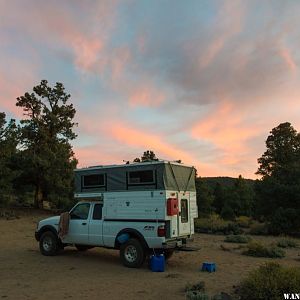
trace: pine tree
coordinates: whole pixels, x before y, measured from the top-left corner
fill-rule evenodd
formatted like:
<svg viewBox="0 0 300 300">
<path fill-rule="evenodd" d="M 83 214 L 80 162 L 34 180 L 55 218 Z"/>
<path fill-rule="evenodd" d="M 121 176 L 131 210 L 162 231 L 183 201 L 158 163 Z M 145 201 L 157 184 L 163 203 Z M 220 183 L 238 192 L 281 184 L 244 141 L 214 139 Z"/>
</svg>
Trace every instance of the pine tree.
<svg viewBox="0 0 300 300">
<path fill-rule="evenodd" d="M 40 84 L 34 87 L 32 93 L 25 93 L 24 96 L 18 97 L 16 105 L 23 109 L 25 118 L 21 120 L 21 144 L 23 149 L 25 176 L 30 179 L 31 183 L 35 188 L 35 196 L 34 203 L 35 207 L 42 207 L 42 201 L 46 200 L 54 202 L 60 202 L 69 198 L 72 193 L 73 187 L 73 169 L 78 165 L 70 142 L 76 138 L 73 128 L 77 125 L 73 120 L 76 112 L 73 104 L 69 103 L 70 95 L 66 93 L 62 83 L 56 83 L 54 87 L 49 87 L 47 80 L 42 80 Z"/>
</svg>

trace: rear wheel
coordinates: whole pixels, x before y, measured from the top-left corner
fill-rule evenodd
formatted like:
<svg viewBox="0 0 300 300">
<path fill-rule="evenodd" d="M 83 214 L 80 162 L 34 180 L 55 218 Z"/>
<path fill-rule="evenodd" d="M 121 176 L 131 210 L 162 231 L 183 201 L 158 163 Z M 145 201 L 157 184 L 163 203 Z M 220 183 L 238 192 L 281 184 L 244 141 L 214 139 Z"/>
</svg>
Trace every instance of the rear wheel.
<svg viewBox="0 0 300 300">
<path fill-rule="evenodd" d="M 126 267 L 133 268 L 137 268 L 141 267 L 145 260 L 145 250 L 141 243 L 136 239 L 129 239 L 126 243 L 122 244 L 120 248 L 120 257 L 122 262 Z"/>
<path fill-rule="evenodd" d="M 50 231 L 47 231 L 43 233 L 40 239 L 39 245 L 40 247 L 40 251 L 43 255 L 48 256 L 52 256 L 56 255 L 60 247 L 59 241 L 57 235 Z"/>
</svg>

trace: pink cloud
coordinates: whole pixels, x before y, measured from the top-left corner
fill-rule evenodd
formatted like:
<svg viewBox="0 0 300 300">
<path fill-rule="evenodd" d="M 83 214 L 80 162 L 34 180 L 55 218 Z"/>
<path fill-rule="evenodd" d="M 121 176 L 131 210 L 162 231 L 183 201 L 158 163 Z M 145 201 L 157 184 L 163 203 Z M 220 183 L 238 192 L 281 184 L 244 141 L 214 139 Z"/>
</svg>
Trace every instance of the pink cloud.
<svg viewBox="0 0 300 300">
<path fill-rule="evenodd" d="M 28 91 L 29 93 L 33 86 L 34 85 L 39 83 L 36 80 L 36 67 L 26 62 L 21 61 L 14 59 L 9 59 L 9 68 L 6 61 L 0 61 L 0 67 L 7 70 L 5 74 L 4 73 L 0 74 L 0 88 L 1 92 L 0 97 L 0 110 L 11 114 L 15 118 L 19 118 L 23 117 L 23 113 L 22 109 L 16 106 L 16 98 L 23 95 Z"/>
<path fill-rule="evenodd" d="M 220 173 L 229 174 L 236 176 L 242 173 L 245 176 L 253 178 L 256 166 L 256 160 L 252 158 L 258 156 L 249 145 L 250 140 L 257 138 L 262 132 L 262 127 L 260 123 L 254 123 L 250 121 L 246 107 L 238 106 L 235 103 L 225 99 L 223 102 L 213 109 L 211 111 L 208 115 L 196 123 L 191 130 L 191 136 L 196 140 L 208 142 L 215 148 L 215 162 L 218 166 Z"/>
<path fill-rule="evenodd" d="M 80 146 L 74 148 L 75 157 L 79 160 L 78 167 L 86 167 L 94 165 L 98 165 L 115 164 L 118 162 L 121 163 L 121 160 L 120 160 L 118 155 L 115 155 L 105 151 L 104 152 L 101 146 L 102 145 L 93 145 L 91 146 L 80 147 Z"/>
<path fill-rule="evenodd" d="M 75 57 L 75 63 L 78 67 L 79 69 L 86 70 L 90 70 L 94 69 L 96 64 L 97 64 L 98 56 L 101 51 L 103 47 L 103 43 L 100 40 L 96 39 L 91 39 L 89 40 L 81 36 L 81 37 L 76 38 L 72 41 L 72 45 L 74 49 Z"/>
<path fill-rule="evenodd" d="M 203 176 L 207 176 L 217 171 L 216 167 L 214 165 L 205 163 L 201 161 L 192 153 L 184 150 L 176 143 L 172 143 L 165 141 L 168 139 L 162 135 L 156 135 L 140 130 L 134 129 L 121 122 L 115 122 L 108 127 L 108 134 L 117 141 L 122 144 L 139 149 L 137 153 L 142 153 L 143 150 L 149 149 L 153 150 L 159 158 L 170 160 L 176 160 L 180 159 L 186 164 L 195 166 L 201 174 Z"/>
<path fill-rule="evenodd" d="M 76 1 L 77 10 L 72 8 L 73 3 L 62 3 L 59 7 L 52 2 L 34 3 L 36 2 L 22 3 L 10 3 L 5 5 L 5 9 L 0 12 L 0 16 L 3 26 L 18 27 L 22 27 L 23 34 L 34 37 L 50 47 L 58 49 L 62 46 L 66 49 L 71 50 L 75 66 L 84 72 L 102 72 L 103 67 L 107 62 L 108 51 L 106 52 L 107 35 L 112 28 L 115 21 L 115 9 L 116 1 L 102 1 L 98 3 L 92 2 L 83 4 Z M 88 20 L 87 24 L 82 18 L 83 13 Z M 26 10 L 26 15 L 23 11 Z"/>
<path fill-rule="evenodd" d="M 119 47 L 114 50 L 111 59 L 111 63 L 110 61 L 112 72 L 112 76 L 111 80 L 117 85 L 117 82 L 124 76 L 124 72 L 126 68 L 131 61 L 132 57 L 132 55 L 128 46 L 122 46 L 124 47 Z"/>
<path fill-rule="evenodd" d="M 283 60 L 284 61 L 291 72 L 295 72 L 297 69 L 297 65 L 292 55 L 290 50 L 286 47 L 282 47 L 279 51 L 279 53 Z"/>
<path fill-rule="evenodd" d="M 137 88 L 133 88 L 130 92 L 129 98 L 129 102 L 130 106 L 134 107 L 137 106 L 158 106 L 163 102 L 165 101 L 166 97 L 161 91 L 159 91 L 153 87 L 149 86 L 138 86 Z"/>
<path fill-rule="evenodd" d="M 199 58 L 199 64 L 200 68 L 205 68 L 213 62 L 213 61 L 222 50 L 226 44 L 230 39 L 236 35 L 241 32 L 243 26 L 245 15 L 245 3 L 243 3 L 239 0 L 233 1 L 224 1 L 220 8 L 216 17 L 217 21 L 213 27 L 211 32 L 213 36 L 210 43 L 204 49 Z"/>
<path fill-rule="evenodd" d="M 254 126 L 249 128 L 242 124 L 245 119 L 245 112 L 235 109 L 235 104 L 228 101 L 224 101 L 210 114 L 195 125 L 192 129 L 192 136 L 197 139 L 198 138 L 207 140 L 212 142 L 220 148 L 226 149 L 228 148 L 238 150 L 243 150 L 245 147 L 243 142 L 256 135 L 258 130 Z"/>
</svg>

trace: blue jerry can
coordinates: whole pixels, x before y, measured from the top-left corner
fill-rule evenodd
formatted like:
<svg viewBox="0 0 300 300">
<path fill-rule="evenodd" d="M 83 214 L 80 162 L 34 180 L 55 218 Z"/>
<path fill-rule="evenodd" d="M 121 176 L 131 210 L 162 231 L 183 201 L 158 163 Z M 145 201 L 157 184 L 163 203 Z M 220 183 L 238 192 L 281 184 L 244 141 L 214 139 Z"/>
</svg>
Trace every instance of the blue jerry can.
<svg viewBox="0 0 300 300">
<path fill-rule="evenodd" d="M 202 266 L 202 271 L 213 272 L 217 271 L 216 270 L 216 264 L 212 262 L 204 262 Z"/>
<path fill-rule="evenodd" d="M 165 258 L 163 254 L 159 255 L 152 255 L 150 259 L 150 267 L 153 273 L 154 272 L 164 272 L 165 268 Z"/>
</svg>

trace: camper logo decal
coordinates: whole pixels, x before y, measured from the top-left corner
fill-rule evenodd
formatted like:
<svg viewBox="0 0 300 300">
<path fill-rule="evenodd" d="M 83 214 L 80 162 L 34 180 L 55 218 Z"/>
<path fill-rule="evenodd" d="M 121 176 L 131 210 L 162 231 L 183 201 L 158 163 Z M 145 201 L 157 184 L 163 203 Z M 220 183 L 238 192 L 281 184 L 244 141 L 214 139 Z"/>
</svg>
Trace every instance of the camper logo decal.
<svg viewBox="0 0 300 300">
<path fill-rule="evenodd" d="M 144 226 L 144 230 L 146 231 L 149 231 L 154 230 L 154 226 L 150 226 L 146 225 L 148 226 Z"/>
</svg>

